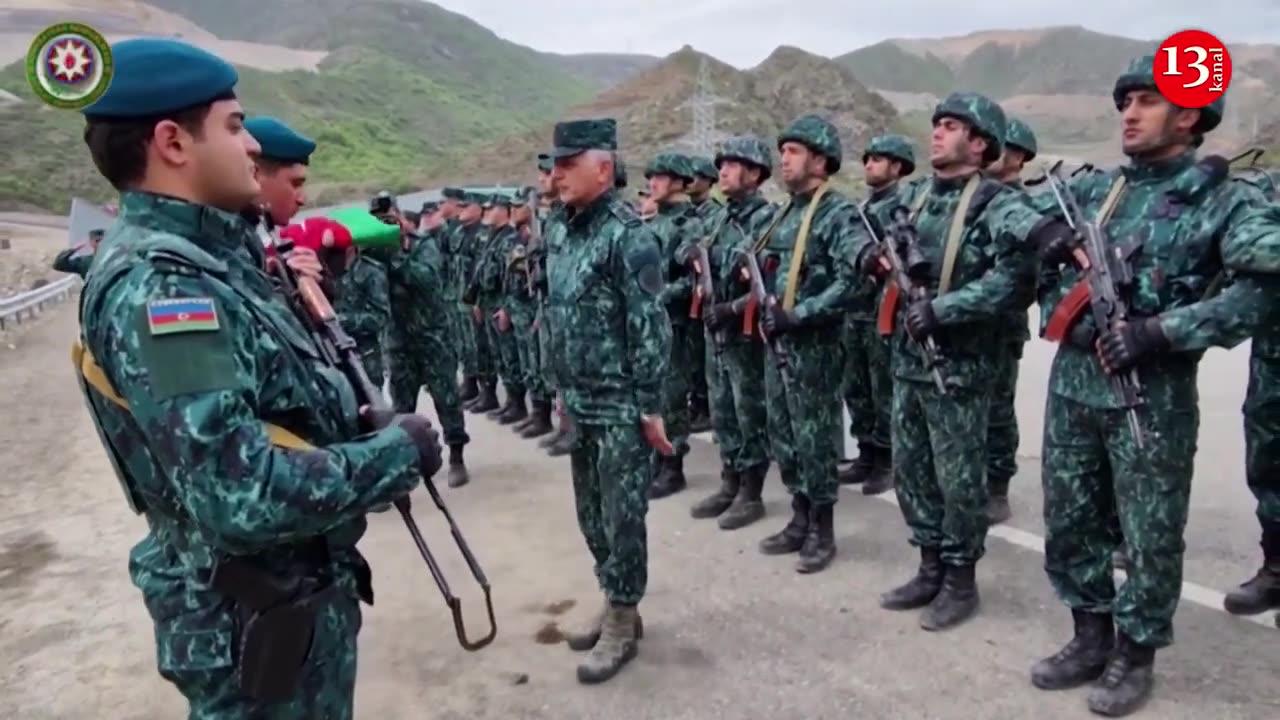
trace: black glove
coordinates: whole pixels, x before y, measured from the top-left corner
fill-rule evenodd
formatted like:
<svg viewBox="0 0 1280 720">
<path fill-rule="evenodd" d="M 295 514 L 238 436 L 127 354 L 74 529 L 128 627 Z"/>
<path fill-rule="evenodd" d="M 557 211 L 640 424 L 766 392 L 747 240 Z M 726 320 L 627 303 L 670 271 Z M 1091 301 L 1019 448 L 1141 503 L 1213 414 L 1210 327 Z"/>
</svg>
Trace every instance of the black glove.
<svg viewBox="0 0 1280 720">
<path fill-rule="evenodd" d="M 1073 261 L 1072 252 L 1080 243 L 1077 233 L 1065 222 L 1057 219 L 1051 219 L 1040 224 L 1031 234 L 1031 241 L 1037 250 L 1041 259 L 1045 264 L 1053 266 Z"/>
<path fill-rule="evenodd" d="M 909 334 L 914 338 L 923 339 L 934 333 L 940 326 L 932 307 L 932 301 L 927 299 L 913 302 L 908 307 L 906 313 L 906 323 Z"/>
<path fill-rule="evenodd" d="M 794 313 L 783 309 L 781 305 L 777 303 L 770 304 L 762 318 L 762 322 L 765 332 L 768 336 L 775 337 L 783 334 L 799 326 L 800 322 Z"/>
<path fill-rule="evenodd" d="M 1110 332 L 1102 336 L 1099 348 L 1099 356 L 1106 370 L 1111 374 L 1128 369 L 1145 357 L 1166 350 L 1170 343 L 1164 333 L 1158 318 L 1144 318 L 1119 325 Z"/>
<path fill-rule="evenodd" d="M 1091 319 L 1086 317 L 1079 320 L 1071 327 L 1068 338 L 1068 343 L 1077 348 L 1090 352 L 1094 351 L 1098 335 L 1096 328 Z"/>
<path fill-rule="evenodd" d="M 734 310 L 732 303 L 719 303 L 711 305 L 703 311 L 703 315 L 704 327 L 711 332 L 715 332 L 720 330 L 732 323 L 737 316 L 737 314 Z"/>
</svg>

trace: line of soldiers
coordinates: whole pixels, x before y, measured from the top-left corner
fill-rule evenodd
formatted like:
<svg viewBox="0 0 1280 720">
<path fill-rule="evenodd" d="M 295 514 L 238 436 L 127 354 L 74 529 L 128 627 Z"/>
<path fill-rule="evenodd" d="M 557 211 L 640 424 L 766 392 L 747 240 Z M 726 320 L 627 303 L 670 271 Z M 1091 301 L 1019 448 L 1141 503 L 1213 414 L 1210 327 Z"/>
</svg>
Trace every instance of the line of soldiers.
<svg viewBox="0 0 1280 720">
<path fill-rule="evenodd" d="M 1032 682 L 1044 690 L 1096 682 L 1087 704 L 1097 714 L 1120 717 L 1137 709 L 1151 693 L 1155 651 L 1172 644 L 1198 424 L 1196 370 L 1205 348 L 1234 346 L 1255 334 L 1246 417 L 1249 485 L 1258 497 L 1265 559 L 1260 573 L 1229 596 L 1228 610 L 1253 613 L 1280 605 L 1276 366 L 1276 284 L 1280 277 L 1280 210 L 1270 189 L 1231 179 L 1225 159 L 1196 157 L 1196 149 L 1221 120 L 1223 101 L 1196 110 L 1172 106 L 1155 89 L 1152 55 L 1134 60 L 1112 87 L 1128 166 L 1049 179 L 1051 192 L 1030 193 L 1017 178 L 1038 150 L 1031 130 L 982 94 L 954 92 L 934 108 L 929 175 L 910 180 L 915 154 L 901 136 L 876 137 L 862 156 L 871 197 L 857 205 L 830 186 L 844 159 L 837 129 L 817 115 L 798 118 L 776 138 L 787 202 L 773 207 L 760 196 L 759 186 L 774 173 L 771 147 L 752 135 L 724 141 L 714 158 L 726 204 L 705 215 L 692 209 L 687 192 L 698 176 L 695 160 L 677 153 L 658 154 L 645 170 L 650 184 L 640 212 L 611 196 L 609 210 L 627 229 L 642 223 L 663 273 L 637 324 L 650 324 L 654 301 L 666 311 L 668 334 L 642 336 L 650 346 L 669 345 L 662 401 L 633 406 L 643 432 L 628 440 L 627 453 L 671 443 L 671 452 L 646 452 L 651 468 L 643 498 L 626 472 L 618 483 L 596 475 L 598 456 L 575 447 L 573 468 L 580 518 L 607 601 L 604 612 L 570 646 L 594 648 L 579 677 L 609 676 L 634 656 L 641 629 L 634 586 L 643 583 L 643 551 L 616 529 L 601 539 L 582 498 L 614 495 L 605 515 L 632 514 L 684 485 L 681 458 L 688 448 L 685 390 L 695 334 L 703 336 L 712 419 L 722 463 L 720 489 L 691 509 L 694 517 L 717 517 L 726 529 L 742 527 L 764 515 L 760 494 L 769 463 L 776 463 L 793 505 L 785 527 L 759 543 L 764 554 L 798 554 L 797 572 L 818 573 L 834 558 L 833 506 L 837 500 L 841 402 L 849 406 L 861 454 L 843 478 L 866 483 L 870 494 L 893 487 L 921 559 L 914 578 L 880 596 L 886 610 L 922 609 L 922 629 L 946 630 L 975 615 L 980 602 L 975 572 L 990 524 L 1006 518 L 1018 442 L 1013 396 L 1032 303 L 1039 303 L 1041 335 L 1059 344 L 1050 376 L 1042 457 L 1047 575 L 1076 622 L 1071 642 L 1031 668 Z M 590 305 L 578 294 L 550 352 L 572 366 L 609 339 L 624 347 L 634 342 L 625 298 L 653 271 L 645 263 Z M 611 120 L 562 122 L 556 133 L 596 137 L 589 150 L 616 152 Z M 553 183 L 565 201 L 562 176 L 601 174 L 580 152 L 555 161 Z M 557 238 L 591 207 L 565 202 L 544 235 Z M 581 251 L 562 241 L 549 243 L 549 266 L 576 259 Z M 1113 580 L 1113 552 L 1125 543 L 1129 577 L 1117 588 Z M 574 382 L 599 393 L 614 386 L 584 370 Z M 630 557 L 631 576 L 618 580 L 605 571 L 620 562 L 610 551 Z M 1130 403 L 1125 387 L 1140 388 L 1141 404 Z M 585 282 L 565 275 L 566 290 Z M 552 270 L 552 311 L 559 295 Z"/>
</svg>

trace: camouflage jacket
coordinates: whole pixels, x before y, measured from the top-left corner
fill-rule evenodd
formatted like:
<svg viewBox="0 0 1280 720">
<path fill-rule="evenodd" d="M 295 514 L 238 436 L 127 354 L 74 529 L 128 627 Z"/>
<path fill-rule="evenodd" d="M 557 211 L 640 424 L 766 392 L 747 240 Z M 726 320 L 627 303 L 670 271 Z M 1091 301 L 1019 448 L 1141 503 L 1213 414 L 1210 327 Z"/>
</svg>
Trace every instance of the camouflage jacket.
<svg viewBox="0 0 1280 720">
<path fill-rule="evenodd" d="M 535 299 L 529 274 L 529 256 L 530 230 L 529 226 L 513 227 L 514 234 L 503 257 L 502 288 L 502 306 L 513 312 L 533 309 Z"/>
<path fill-rule="evenodd" d="M 452 249 L 453 261 L 450 267 L 449 283 L 453 289 L 451 297 L 456 297 L 460 301 L 469 286 L 483 238 L 487 237 L 487 227 L 477 221 L 467 224 L 459 223 L 455 231 L 450 237 L 449 242 Z"/>
<path fill-rule="evenodd" d="M 642 414 L 655 415 L 661 413 L 663 381 L 668 369 L 672 333 L 667 315 L 661 301 L 663 259 L 654 235 L 646 230 L 632 209 L 609 190 L 582 210 L 565 210 L 563 231 L 548 258 L 549 299 L 547 309 L 551 322 L 554 371 L 567 410 L 574 422 L 589 424 L 635 424 Z"/>
<path fill-rule="evenodd" d="M 901 186 L 896 182 L 882 188 L 873 190 L 862 204 L 862 210 L 875 231 L 877 239 L 883 239 L 891 223 L 891 211 L 901 204 Z M 879 303 L 879 298 L 883 291 L 883 283 L 870 278 L 870 280 L 859 285 L 851 302 L 850 319 L 863 322 L 871 322 L 876 320 Z"/>
<path fill-rule="evenodd" d="M 461 223 L 455 219 L 451 219 L 429 233 L 437 242 L 442 258 L 442 276 L 444 281 L 437 291 L 443 295 L 445 300 L 456 302 L 460 296 L 459 284 L 449 281 L 456 277 L 459 270 L 458 266 L 464 262 L 461 251 L 462 246 L 460 237 Z"/>
<path fill-rule="evenodd" d="M 687 201 L 660 205 L 657 216 L 645 226 L 658 236 L 662 249 L 666 286 L 662 293 L 661 299 L 669 314 L 671 322 L 678 325 L 687 324 L 693 286 L 693 274 L 678 251 L 687 242 L 701 242 L 703 238 L 703 225 L 695 206 Z"/>
<path fill-rule="evenodd" d="M 479 238 L 481 242 L 473 269 L 471 282 L 477 305 L 486 310 L 495 310 L 501 305 L 503 298 L 503 276 L 510 250 L 515 245 L 516 237 L 515 229 L 508 225 L 497 227 L 485 226 L 485 232 Z"/>
<path fill-rule="evenodd" d="M 445 261 L 438 242 L 429 236 L 411 236 L 409 249 L 393 256 L 387 270 L 390 302 L 391 324 L 388 336 L 392 346 L 401 346 L 412 341 L 416 334 L 439 330 L 449 326 L 452 300 L 438 290 L 446 284 Z"/>
<path fill-rule="evenodd" d="M 712 298 L 704 299 L 704 314 L 710 304 L 737 301 L 748 292 L 749 286 L 742 281 L 740 252 L 750 252 L 754 244 L 765 232 L 776 209 L 761 194 L 756 193 L 739 200 L 732 199 L 727 203 L 709 231 L 714 233 L 706 244 L 714 293 Z M 744 335 L 740 323 L 734 323 L 721 334 L 729 342 L 748 342 L 760 339 L 756 331 Z M 681 251 L 687 255 L 688 247 Z"/>
<path fill-rule="evenodd" d="M 84 248 L 78 246 L 63 250 L 54 259 L 52 267 L 56 272 L 73 273 L 84 279 L 96 256 L 92 253 L 84 254 L 76 254 Z"/>
<path fill-rule="evenodd" d="M 81 298 L 82 339 L 128 410 L 91 391 L 91 405 L 101 437 L 146 508 L 148 535 L 131 551 L 130 572 L 156 622 L 161 659 L 211 653 L 203 667 L 232 666 L 235 620 L 224 598 L 207 585 L 207 574 L 217 557 L 253 554 L 267 570 L 284 571 L 317 538 L 327 542 L 332 575 L 354 596 L 357 578 L 369 571 L 354 545 L 364 532 L 367 509 L 400 498 L 418 483 L 417 452 L 409 436 L 398 427 L 360 435 L 354 393 L 341 373 L 327 365 L 290 307 L 284 304 L 244 239 L 253 231 L 240 218 L 211 208 L 133 191 L 122 196 L 118 220 L 107 232 Z M 288 449 L 272 444 L 265 423 L 276 423 L 315 445 L 310 449 Z"/>
<path fill-rule="evenodd" d="M 1157 163 L 1134 163 L 1112 173 L 1078 175 L 1068 188 L 1088 217 L 1095 217 L 1115 178 L 1122 173 L 1128 185 L 1102 230 L 1114 242 L 1133 243 L 1132 267 L 1135 280 L 1131 300 L 1132 317 L 1159 317 L 1172 350 L 1146 358 L 1137 368 L 1149 398 L 1165 407 L 1194 407 L 1197 400 L 1196 374 L 1203 349 L 1215 345 L 1234 345 L 1250 335 L 1265 321 L 1270 294 L 1255 275 L 1273 273 L 1280 258 L 1275 238 L 1280 235 L 1280 217 L 1267 206 L 1260 193 L 1246 184 L 1229 182 L 1212 183 L 1194 162 L 1194 152 Z M 1063 341 L 1055 356 L 1050 377 L 1050 392 L 1093 407 L 1115 408 L 1120 405 L 1093 349 Z M 1083 276 L 1070 264 L 1053 273 L 1041 273 L 1042 333 L 1058 303 Z M 1214 286 L 1222 284 L 1225 259 L 1237 277 L 1215 296 Z M 1087 308 L 1076 321 L 1092 332 L 1093 322 Z"/>
<path fill-rule="evenodd" d="M 838 191 L 828 190 L 820 200 L 813 217 L 802 263 L 797 275 L 797 287 L 793 312 L 802 325 L 785 336 L 830 336 L 834 342 L 838 335 L 829 333 L 829 328 L 840 324 L 852 298 L 862 284 L 869 282 L 856 268 L 857 258 L 871 243 L 852 203 Z M 783 304 L 790 268 L 795 260 L 795 246 L 804 214 L 814 192 L 794 193 L 786 205 L 777 210 L 771 222 L 772 229 L 757 256 L 761 270 L 767 273 L 771 258 L 776 258 L 777 264 L 766 290 L 775 295 L 778 302 Z"/>
<path fill-rule="evenodd" d="M 343 328 L 364 347 L 379 343 L 391 320 L 391 310 L 387 269 L 382 263 L 359 251 L 354 262 L 337 279 L 337 295 L 334 305 Z"/>
</svg>

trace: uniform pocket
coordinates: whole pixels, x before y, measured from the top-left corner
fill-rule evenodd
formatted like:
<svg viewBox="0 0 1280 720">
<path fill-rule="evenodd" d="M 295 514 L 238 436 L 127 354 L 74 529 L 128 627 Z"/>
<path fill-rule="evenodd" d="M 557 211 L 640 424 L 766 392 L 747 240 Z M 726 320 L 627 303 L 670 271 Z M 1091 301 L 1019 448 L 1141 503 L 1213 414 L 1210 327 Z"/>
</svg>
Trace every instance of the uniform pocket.
<svg viewBox="0 0 1280 720">
<path fill-rule="evenodd" d="M 218 606 L 207 610 L 189 612 L 155 623 L 158 668 L 162 676 L 172 679 L 181 677 L 183 673 L 228 669 L 235 665 L 236 620 L 230 607 Z"/>
</svg>

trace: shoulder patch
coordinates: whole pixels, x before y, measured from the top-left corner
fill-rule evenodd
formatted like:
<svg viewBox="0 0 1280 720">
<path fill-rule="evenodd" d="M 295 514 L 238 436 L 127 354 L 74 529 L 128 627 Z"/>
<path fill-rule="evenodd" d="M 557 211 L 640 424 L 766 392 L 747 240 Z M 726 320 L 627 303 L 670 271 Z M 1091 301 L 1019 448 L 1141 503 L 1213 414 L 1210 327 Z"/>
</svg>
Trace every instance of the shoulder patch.
<svg viewBox="0 0 1280 720">
<path fill-rule="evenodd" d="M 183 333 L 216 331 L 220 329 L 220 324 L 216 306 L 212 299 L 207 296 L 197 298 L 174 298 L 148 301 L 147 306 L 147 315 L 150 332 L 153 336 Z"/>
<path fill-rule="evenodd" d="M 640 225 L 641 221 L 639 217 L 631 206 L 620 201 L 615 201 L 609 204 L 610 213 L 629 226 Z"/>
</svg>

